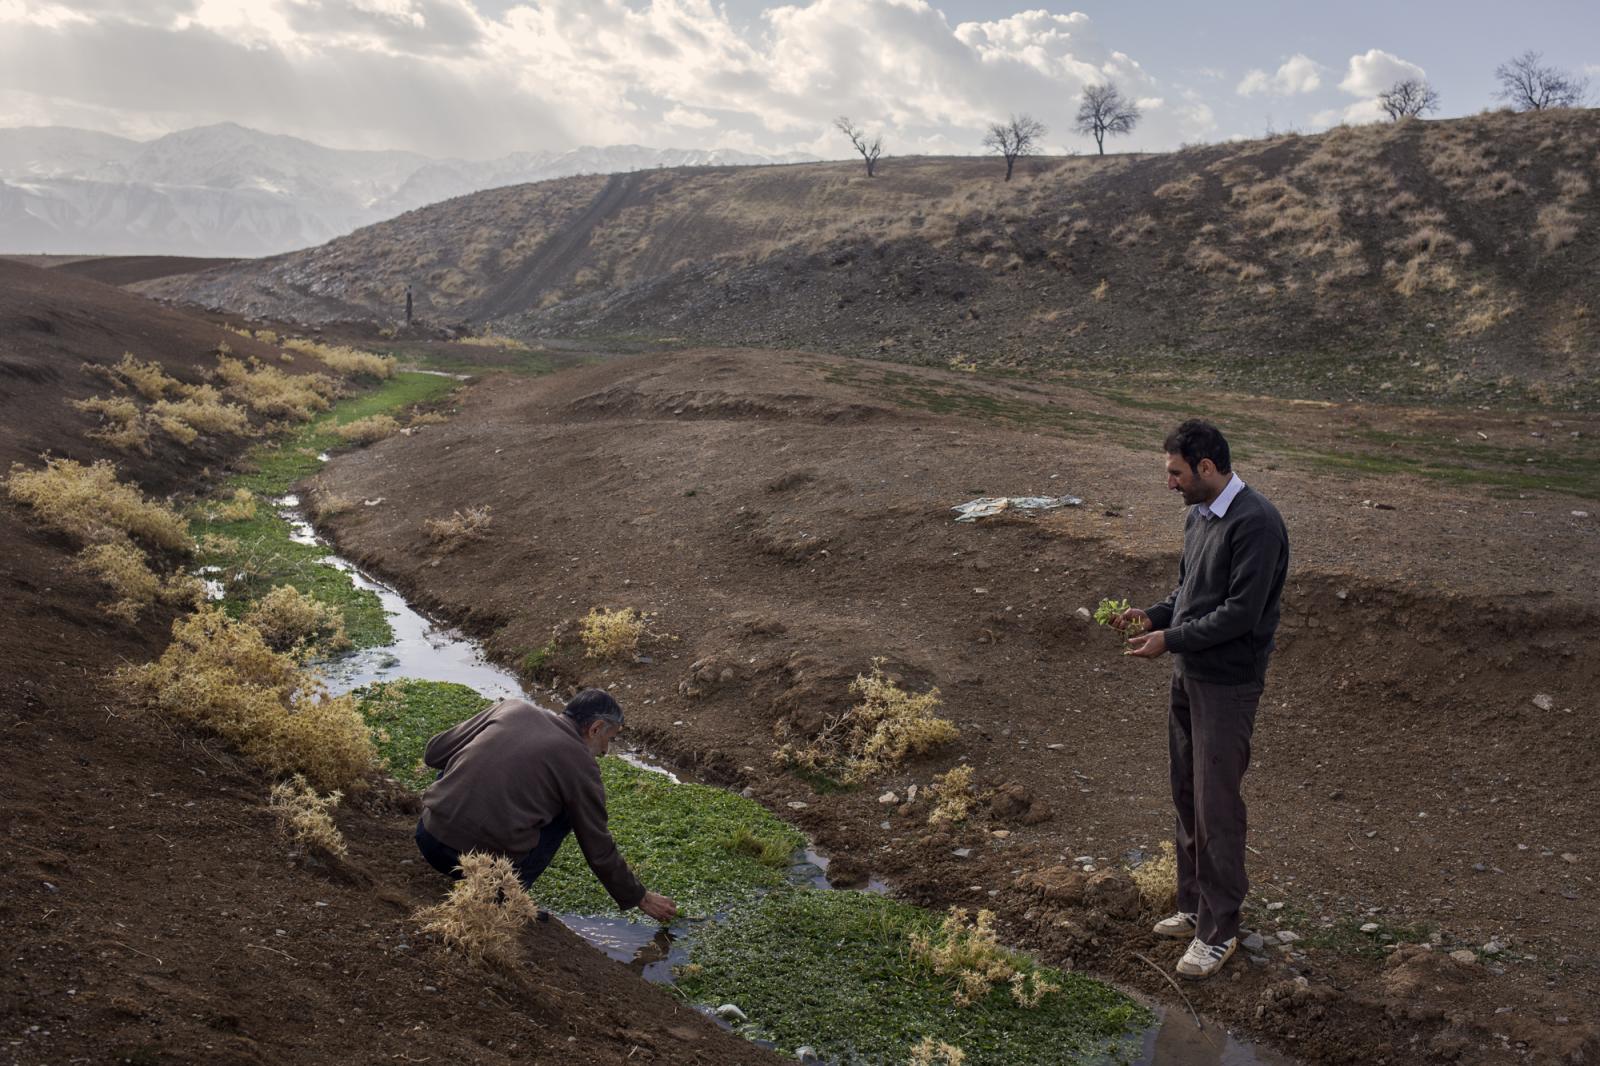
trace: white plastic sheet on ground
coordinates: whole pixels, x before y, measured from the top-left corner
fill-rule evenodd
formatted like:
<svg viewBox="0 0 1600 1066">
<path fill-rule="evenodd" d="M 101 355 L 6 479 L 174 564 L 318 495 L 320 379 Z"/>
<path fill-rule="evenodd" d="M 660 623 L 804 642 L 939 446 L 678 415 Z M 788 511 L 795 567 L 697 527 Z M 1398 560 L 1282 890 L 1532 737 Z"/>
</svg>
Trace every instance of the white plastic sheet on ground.
<svg viewBox="0 0 1600 1066">
<path fill-rule="evenodd" d="M 1051 510 L 1082 505 L 1083 499 L 1073 496 L 1064 495 L 1049 497 L 982 497 L 951 508 L 957 513 L 955 520 L 959 522 L 971 522 L 984 517 L 989 517 L 1006 512 L 1017 512 L 1025 514 L 1035 514 Z"/>
</svg>

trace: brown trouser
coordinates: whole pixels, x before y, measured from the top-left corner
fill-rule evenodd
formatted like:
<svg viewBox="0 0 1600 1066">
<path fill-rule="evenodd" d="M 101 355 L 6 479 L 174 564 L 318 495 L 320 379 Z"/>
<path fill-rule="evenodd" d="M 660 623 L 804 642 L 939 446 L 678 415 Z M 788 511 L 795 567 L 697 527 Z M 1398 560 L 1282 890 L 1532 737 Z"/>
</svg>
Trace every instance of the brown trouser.
<svg viewBox="0 0 1600 1066">
<path fill-rule="evenodd" d="M 1176 811 L 1177 901 L 1179 910 L 1198 914 L 1197 937 L 1207 944 L 1220 944 L 1238 933 L 1241 908 L 1249 887 L 1246 871 L 1246 807 L 1241 794 L 1242 779 L 1249 765 L 1252 729 L 1263 687 L 1260 683 L 1233 685 L 1202 682 L 1174 674 L 1170 696 L 1169 735 L 1171 790 Z"/>
</svg>

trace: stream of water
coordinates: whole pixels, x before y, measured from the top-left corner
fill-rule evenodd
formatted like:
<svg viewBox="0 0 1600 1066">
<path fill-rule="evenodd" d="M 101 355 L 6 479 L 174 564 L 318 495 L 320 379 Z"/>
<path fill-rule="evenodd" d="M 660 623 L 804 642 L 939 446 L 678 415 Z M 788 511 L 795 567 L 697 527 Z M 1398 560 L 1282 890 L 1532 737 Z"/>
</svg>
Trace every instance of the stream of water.
<svg viewBox="0 0 1600 1066">
<path fill-rule="evenodd" d="M 375 682 L 411 678 L 460 683 L 494 699 L 513 697 L 531 699 L 515 675 L 487 660 L 477 643 L 453 628 L 432 621 L 417 611 L 396 591 L 329 550 L 324 562 L 348 573 L 357 586 L 378 595 L 396 638 L 384 648 L 364 649 L 322 667 L 330 691 L 336 695 Z M 1157 1022 L 1143 1034 L 1141 1052 L 1131 1066 L 1295 1066 L 1292 1059 L 1236 1039 L 1214 1021 L 1198 1027 L 1192 1015 L 1138 997 L 1157 1014 Z M 624 919 L 557 915 L 558 919 L 608 956 L 624 964 L 650 982 L 671 984 L 674 967 L 684 962 L 697 924 L 683 920 L 668 928 Z M 299 499 L 292 495 L 274 501 L 281 515 L 291 524 L 293 540 L 303 544 L 327 547 L 301 512 Z M 827 858 L 808 849 L 791 869 L 791 878 L 827 890 Z M 620 757 L 679 782 L 677 777 L 638 752 L 624 752 Z M 872 879 L 862 891 L 886 893 L 889 886 Z"/>
</svg>

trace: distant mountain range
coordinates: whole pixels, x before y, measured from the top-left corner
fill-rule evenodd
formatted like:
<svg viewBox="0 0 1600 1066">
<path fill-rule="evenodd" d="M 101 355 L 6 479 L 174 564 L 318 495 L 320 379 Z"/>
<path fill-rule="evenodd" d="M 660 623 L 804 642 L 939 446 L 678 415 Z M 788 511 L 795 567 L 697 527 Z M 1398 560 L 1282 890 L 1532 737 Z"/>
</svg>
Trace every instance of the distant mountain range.
<svg viewBox="0 0 1600 1066">
<path fill-rule="evenodd" d="M 488 161 L 433 159 L 410 152 L 343 150 L 226 123 L 175 132 L 146 143 L 66 126 L 0 129 L 0 253 L 156 254 L 261 256 L 309 247 L 427 204 L 486 189 L 576 175 L 699 165 L 757 165 L 803 161 L 805 156 L 778 157 L 719 150 L 649 148 L 633 145 L 515 153 Z"/>
</svg>

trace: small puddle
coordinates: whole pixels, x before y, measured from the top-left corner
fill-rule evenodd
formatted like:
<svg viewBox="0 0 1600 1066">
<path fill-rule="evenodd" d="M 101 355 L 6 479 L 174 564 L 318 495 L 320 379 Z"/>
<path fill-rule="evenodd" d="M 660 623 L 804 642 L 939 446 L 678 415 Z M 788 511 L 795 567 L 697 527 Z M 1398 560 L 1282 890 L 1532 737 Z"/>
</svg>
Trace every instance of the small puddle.
<svg viewBox="0 0 1600 1066">
<path fill-rule="evenodd" d="M 364 649 L 319 666 L 331 693 L 339 694 L 376 682 L 412 678 L 460 683 L 492 699 L 530 698 L 514 674 L 488 661 L 475 641 L 451 627 L 432 621 L 412 608 L 402 595 L 330 550 L 324 562 L 348 573 L 357 586 L 378 595 L 396 639 L 384 648 Z M 1138 1058 L 1109 1060 L 1128 1066 L 1296 1066 L 1295 1060 L 1236 1039 L 1214 1021 L 1198 1028 L 1191 1014 L 1134 996 L 1155 1013 L 1159 1021 L 1144 1032 Z M 674 968 L 686 962 L 695 931 L 706 921 L 719 921 L 720 915 L 701 921 L 681 920 L 668 927 L 616 917 L 554 916 L 609 957 L 653 983 L 674 984 Z M 827 857 L 807 848 L 789 869 L 790 882 L 824 890 L 887 894 L 890 886 L 874 878 L 861 888 L 835 888 L 827 882 Z M 290 494 L 273 501 L 280 515 L 291 524 L 293 539 L 300 544 L 329 547 L 302 514 L 298 497 Z M 634 766 L 664 775 L 674 784 L 682 783 L 678 776 L 634 750 L 615 753 Z M 732 1027 L 706 1008 L 704 1012 L 721 1027 Z"/>
</svg>

